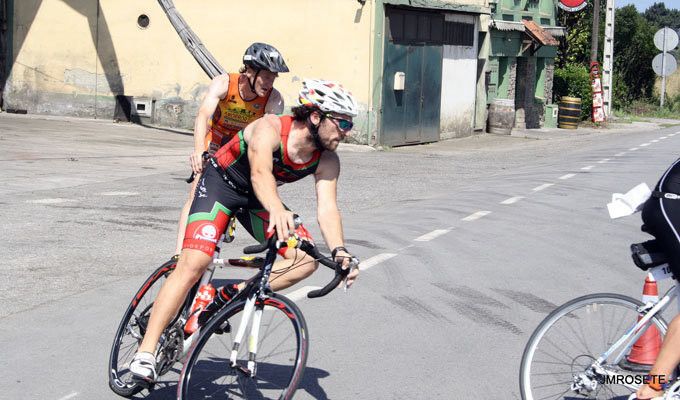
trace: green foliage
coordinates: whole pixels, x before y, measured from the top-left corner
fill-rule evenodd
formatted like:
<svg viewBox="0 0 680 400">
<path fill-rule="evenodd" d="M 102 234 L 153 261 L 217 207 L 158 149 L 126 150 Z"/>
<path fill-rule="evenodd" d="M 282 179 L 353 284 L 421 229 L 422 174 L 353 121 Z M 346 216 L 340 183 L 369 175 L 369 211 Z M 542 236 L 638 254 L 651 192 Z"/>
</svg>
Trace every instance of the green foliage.
<svg viewBox="0 0 680 400">
<path fill-rule="evenodd" d="M 677 31 L 680 27 L 680 10 L 674 9 L 667 9 L 663 1 L 659 3 L 655 3 L 644 12 L 644 18 L 657 30 L 664 27 L 668 27 Z"/>
<path fill-rule="evenodd" d="M 627 86 L 629 99 L 639 99 L 651 97 L 656 76 L 652 69 L 652 60 L 658 52 L 653 43 L 654 29 L 650 23 L 638 13 L 633 4 L 616 10 L 616 26 L 614 44 L 614 70 Z"/>
<path fill-rule="evenodd" d="M 563 68 L 556 68 L 554 73 L 553 90 L 556 100 L 564 96 L 581 98 L 581 115 L 582 119 L 588 118 L 591 113 L 592 101 L 591 84 L 588 70 L 584 67 L 578 64 L 568 64 Z"/>
</svg>

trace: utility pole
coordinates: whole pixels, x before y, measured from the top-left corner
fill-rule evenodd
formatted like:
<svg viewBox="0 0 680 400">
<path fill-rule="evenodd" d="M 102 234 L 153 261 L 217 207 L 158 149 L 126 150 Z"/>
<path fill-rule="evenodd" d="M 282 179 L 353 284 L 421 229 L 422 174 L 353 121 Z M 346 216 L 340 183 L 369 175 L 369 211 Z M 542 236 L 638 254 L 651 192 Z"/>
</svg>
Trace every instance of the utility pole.
<svg viewBox="0 0 680 400">
<path fill-rule="evenodd" d="M 615 14 L 615 0 L 607 0 L 605 23 L 605 36 L 603 56 L 603 74 L 602 78 L 603 88 L 603 102 L 605 115 L 607 119 L 611 118 L 613 79 L 614 40 Z"/>
<path fill-rule="evenodd" d="M 591 118 L 592 122 L 597 123 L 604 122 L 605 120 L 602 87 L 600 76 L 601 76 L 599 65 L 597 61 L 599 38 L 599 18 L 600 0 L 594 0 L 593 24 L 591 45 L 590 70 L 590 74 L 592 93 L 592 99 Z"/>
<path fill-rule="evenodd" d="M 593 23 L 591 41 L 591 52 L 590 57 L 591 65 L 593 62 L 597 62 L 598 46 L 599 40 L 599 22 L 600 0 L 594 0 L 593 5 L 594 3 Z"/>
</svg>

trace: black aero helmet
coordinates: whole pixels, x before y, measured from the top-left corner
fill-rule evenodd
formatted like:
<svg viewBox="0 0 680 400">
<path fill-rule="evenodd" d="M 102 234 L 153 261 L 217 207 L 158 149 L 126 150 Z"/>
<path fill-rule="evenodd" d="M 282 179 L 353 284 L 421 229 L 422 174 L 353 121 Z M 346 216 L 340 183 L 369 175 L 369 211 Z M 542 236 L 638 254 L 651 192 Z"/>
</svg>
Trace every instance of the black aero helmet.
<svg viewBox="0 0 680 400">
<path fill-rule="evenodd" d="M 289 72 L 289 69 L 279 51 L 271 45 L 257 42 L 252 44 L 247 48 L 243 57 L 243 64 L 256 70 L 266 70 L 277 73 L 282 73 Z"/>
</svg>

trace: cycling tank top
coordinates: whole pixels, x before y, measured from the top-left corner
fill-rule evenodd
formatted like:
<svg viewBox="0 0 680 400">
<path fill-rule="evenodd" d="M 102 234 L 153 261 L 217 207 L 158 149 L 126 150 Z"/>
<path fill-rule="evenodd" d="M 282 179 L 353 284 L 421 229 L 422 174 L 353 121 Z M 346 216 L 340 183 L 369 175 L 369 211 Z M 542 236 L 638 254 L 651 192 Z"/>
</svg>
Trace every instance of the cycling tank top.
<svg viewBox="0 0 680 400">
<path fill-rule="evenodd" d="M 265 114 L 265 108 L 272 91 L 266 97 L 258 97 L 248 102 L 241 97 L 239 89 L 239 82 L 240 74 L 233 73 L 229 75 L 229 85 L 227 93 L 224 98 L 219 101 L 214 113 L 208 124 L 208 136 L 206 141 L 206 145 L 213 141 L 218 146 L 226 142 L 240 130 L 245 128 L 249 123 L 261 117 Z M 209 148 L 213 152 L 217 150 L 216 148 Z"/>
<path fill-rule="evenodd" d="M 281 141 L 278 149 L 273 152 L 273 173 L 278 185 L 296 181 L 316 172 L 322 151 L 315 150 L 310 160 L 303 164 L 296 163 L 288 158 L 288 139 L 293 120 L 292 115 L 279 116 L 281 123 Z M 214 155 L 219 166 L 224 169 L 226 173 L 236 186 L 248 190 L 252 190 L 250 166 L 247 154 L 248 145 L 244 139 L 242 129 Z"/>
</svg>

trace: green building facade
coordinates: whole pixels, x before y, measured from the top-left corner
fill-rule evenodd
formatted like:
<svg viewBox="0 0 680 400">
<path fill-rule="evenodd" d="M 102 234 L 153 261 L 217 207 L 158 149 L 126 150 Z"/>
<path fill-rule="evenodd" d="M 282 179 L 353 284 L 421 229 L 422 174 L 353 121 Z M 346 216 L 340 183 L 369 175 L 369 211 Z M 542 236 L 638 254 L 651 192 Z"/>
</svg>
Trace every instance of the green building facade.
<svg viewBox="0 0 680 400">
<path fill-rule="evenodd" d="M 554 68 L 554 62 L 557 52 L 557 38 L 565 35 L 565 29 L 556 24 L 557 8 L 556 0 L 491 0 L 490 47 L 487 74 L 487 103 L 491 104 L 495 99 L 514 99 L 515 109 L 515 128 L 538 128 L 543 126 L 545 115 L 545 106 L 552 103 L 552 92 Z"/>
</svg>

